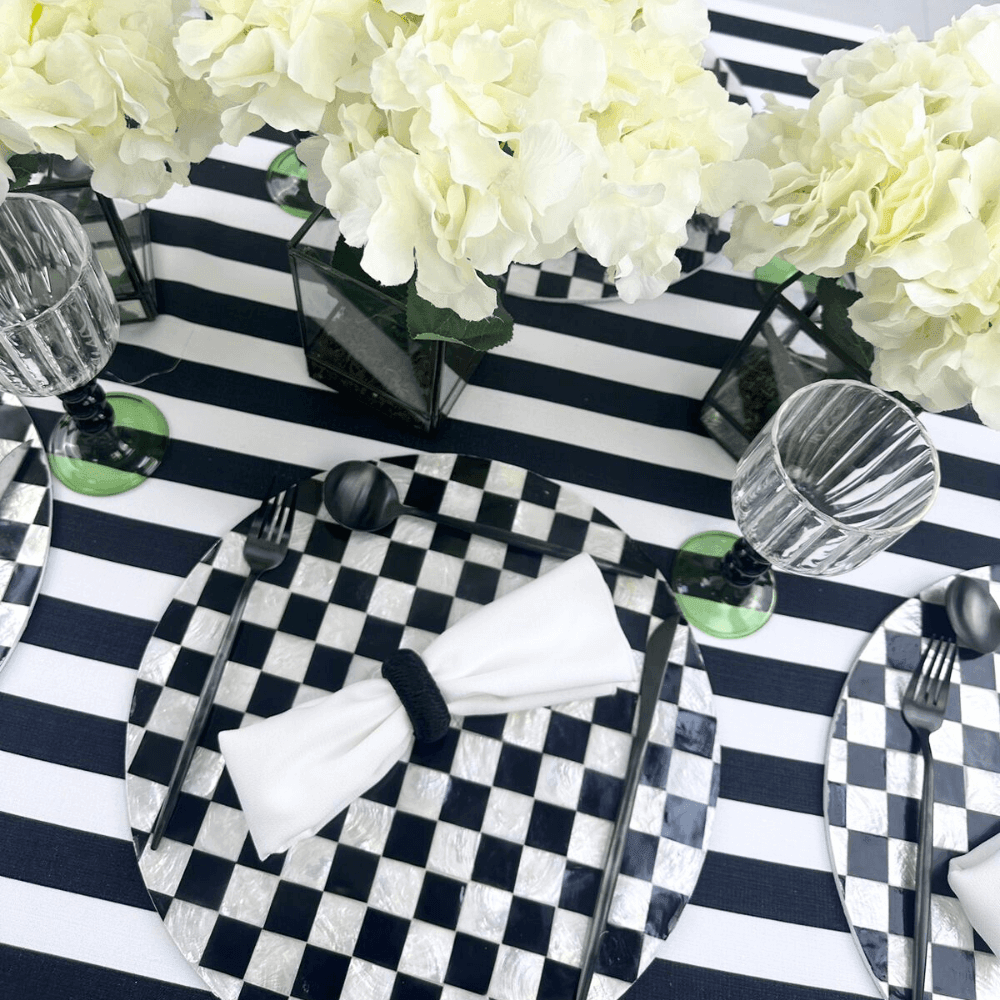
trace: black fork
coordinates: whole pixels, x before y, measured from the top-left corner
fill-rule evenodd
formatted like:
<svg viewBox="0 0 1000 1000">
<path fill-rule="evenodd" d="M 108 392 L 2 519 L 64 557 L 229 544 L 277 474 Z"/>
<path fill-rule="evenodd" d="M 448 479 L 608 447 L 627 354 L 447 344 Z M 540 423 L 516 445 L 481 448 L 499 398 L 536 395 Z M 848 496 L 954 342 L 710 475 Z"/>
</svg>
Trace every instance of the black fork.
<svg viewBox="0 0 1000 1000">
<path fill-rule="evenodd" d="M 243 554 L 250 570 L 231 613 L 217 651 L 206 676 L 193 717 L 173 770 L 165 797 L 150 834 L 149 847 L 156 850 L 172 813 L 215 698 L 252 587 L 261 574 L 279 566 L 287 554 L 297 498 L 297 484 L 293 484 L 283 495 L 266 497 L 254 517 L 244 544 Z"/>
</svg>

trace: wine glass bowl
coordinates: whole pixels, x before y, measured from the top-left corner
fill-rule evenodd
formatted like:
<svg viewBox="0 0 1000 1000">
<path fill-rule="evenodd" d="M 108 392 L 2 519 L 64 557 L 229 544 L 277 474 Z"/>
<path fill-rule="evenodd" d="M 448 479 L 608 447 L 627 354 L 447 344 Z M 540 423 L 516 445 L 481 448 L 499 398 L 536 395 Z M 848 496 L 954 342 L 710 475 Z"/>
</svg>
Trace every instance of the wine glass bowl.
<svg viewBox="0 0 1000 1000">
<path fill-rule="evenodd" d="M 860 566 L 919 522 L 932 505 L 941 479 L 937 453 L 927 433 L 911 409 L 881 389 L 856 380 L 824 380 L 803 387 L 789 397 L 751 443 L 739 461 L 731 489 L 733 512 L 742 538 L 715 531 L 691 538 L 679 550 L 672 572 L 673 588 L 690 623 L 717 637 L 734 638 L 755 632 L 772 613 L 776 595 L 771 567 L 810 576 L 838 575 Z"/>
<path fill-rule="evenodd" d="M 119 321 L 109 283 L 93 256 L 89 239 L 70 213 L 49 211 L 42 198 L 13 197 L 2 210 L 0 222 L 0 379 L 6 388 L 19 395 L 59 395 L 89 381 L 104 368 L 113 350 Z"/>
<path fill-rule="evenodd" d="M 76 491 L 92 495 L 111 495 L 140 485 L 161 463 L 168 441 L 167 424 L 160 411 L 147 400 L 124 392 L 106 396 L 95 380 L 109 360 L 117 342 L 120 320 L 114 293 L 82 225 L 68 210 L 53 200 L 35 195 L 11 194 L 0 205 L 0 385 L 20 396 L 58 396 L 66 411 L 54 428 L 47 447 L 50 467 L 57 478 Z"/>
</svg>

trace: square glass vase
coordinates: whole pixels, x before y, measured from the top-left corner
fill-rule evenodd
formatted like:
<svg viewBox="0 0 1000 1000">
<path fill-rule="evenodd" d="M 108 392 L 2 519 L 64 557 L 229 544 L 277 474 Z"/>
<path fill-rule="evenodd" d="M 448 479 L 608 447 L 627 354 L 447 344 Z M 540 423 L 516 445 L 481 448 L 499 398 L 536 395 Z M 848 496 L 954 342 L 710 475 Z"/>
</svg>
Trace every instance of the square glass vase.
<svg viewBox="0 0 1000 1000">
<path fill-rule="evenodd" d="M 845 314 L 825 318 L 815 276 L 801 274 L 781 262 L 758 271 L 757 283 L 765 304 L 703 399 L 699 419 L 709 434 L 737 460 L 785 399 L 802 386 L 825 379 L 851 378 L 870 383 L 873 348 L 852 330 Z M 853 288 L 851 277 L 840 279 L 842 287 Z"/>
<path fill-rule="evenodd" d="M 69 210 L 82 224 L 115 293 L 122 324 L 150 321 L 157 316 L 149 220 L 145 206 L 122 199 L 112 199 L 96 192 L 90 186 L 91 169 L 79 160 L 68 160 L 49 154 L 40 157 L 38 168 L 23 191 L 54 199 Z"/>
<path fill-rule="evenodd" d="M 357 252 L 343 243 L 336 223 L 323 208 L 314 212 L 288 243 L 302 344 L 310 377 L 345 394 L 385 417 L 426 433 L 435 431 L 451 409 L 483 357 L 481 352 L 462 344 L 431 340 L 413 340 L 409 335 L 406 319 L 406 286 L 382 286 L 360 269 Z"/>
</svg>

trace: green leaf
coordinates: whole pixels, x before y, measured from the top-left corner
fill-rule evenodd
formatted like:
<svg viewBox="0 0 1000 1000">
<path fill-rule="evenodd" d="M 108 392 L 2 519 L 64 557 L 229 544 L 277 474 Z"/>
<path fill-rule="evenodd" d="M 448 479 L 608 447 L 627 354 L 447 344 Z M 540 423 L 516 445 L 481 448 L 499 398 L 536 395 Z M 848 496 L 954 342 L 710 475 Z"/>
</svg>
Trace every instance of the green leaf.
<svg viewBox="0 0 1000 1000">
<path fill-rule="evenodd" d="M 861 293 L 842 284 L 839 280 L 832 278 L 821 278 L 818 283 L 816 293 L 822 309 L 821 325 L 829 341 L 865 368 L 870 369 L 874 354 L 873 346 L 857 334 L 854 330 L 848 314 L 849 307 L 861 297 Z"/>
<path fill-rule="evenodd" d="M 10 183 L 10 190 L 19 190 L 27 186 L 33 174 L 40 170 L 41 154 L 35 152 L 24 154 L 14 154 L 6 161 L 14 174 L 14 179 Z"/>
<path fill-rule="evenodd" d="M 407 323 L 410 336 L 416 340 L 438 340 L 465 345 L 473 349 L 484 352 L 508 342 L 513 337 L 513 319 L 500 302 L 490 316 L 478 321 L 463 320 L 454 310 L 440 308 L 421 298 L 416 291 L 415 280 L 411 279 L 408 287 L 407 308 Z M 487 279 L 489 284 L 496 288 L 495 283 Z"/>
</svg>

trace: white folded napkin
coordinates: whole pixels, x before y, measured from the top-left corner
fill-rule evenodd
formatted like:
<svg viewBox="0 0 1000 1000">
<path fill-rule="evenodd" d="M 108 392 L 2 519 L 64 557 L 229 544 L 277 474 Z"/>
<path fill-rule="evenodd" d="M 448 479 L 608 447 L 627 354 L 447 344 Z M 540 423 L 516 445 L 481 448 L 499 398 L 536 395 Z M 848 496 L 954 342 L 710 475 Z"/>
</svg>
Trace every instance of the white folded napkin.
<svg viewBox="0 0 1000 1000">
<path fill-rule="evenodd" d="M 1000 834 L 996 834 L 966 854 L 952 859 L 949 864 L 948 881 L 973 927 L 986 942 L 995 955 L 1000 956 L 1000 853 Z"/>
<path fill-rule="evenodd" d="M 498 714 L 600 696 L 637 677 L 636 659 L 620 626 L 610 592 L 591 556 L 582 554 L 465 617 L 433 640 L 421 654 L 452 715 Z M 238 730 L 221 732 L 218 740 L 261 859 L 317 832 L 356 798 L 384 776 L 411 748 L 414 733 L 405 710 L 389 682 L 380 676 L 354 683 L 336 692 Z"/>
</svg>

